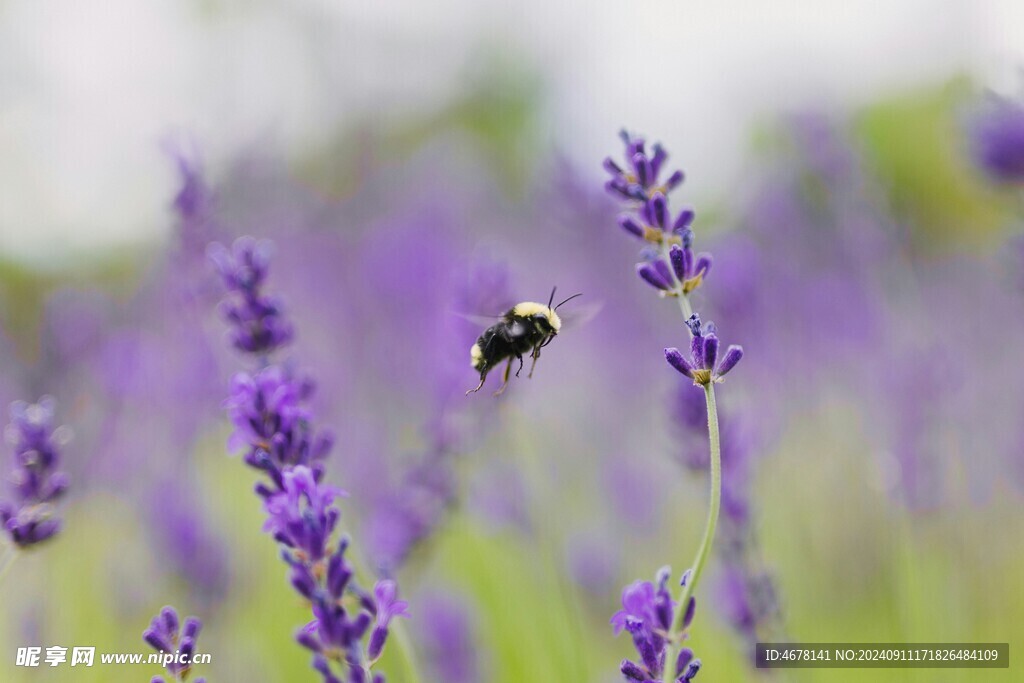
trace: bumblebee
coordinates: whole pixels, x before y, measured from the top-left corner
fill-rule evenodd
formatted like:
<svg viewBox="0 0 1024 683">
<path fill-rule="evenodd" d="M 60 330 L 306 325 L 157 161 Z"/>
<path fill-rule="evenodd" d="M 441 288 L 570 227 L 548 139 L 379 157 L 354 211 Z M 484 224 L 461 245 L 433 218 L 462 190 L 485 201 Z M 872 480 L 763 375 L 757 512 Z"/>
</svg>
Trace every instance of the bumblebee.
<svg viewBox="0 0 1024 683">
<path fill-rule="evenodd" d="M 465 393 L 468 394 L 479 391 L 485 383 L 488 373 L 496 366 L 507 359 L 502 384 L 494 396 L 502 395 L 510 378 L 513 361 L 518 360 L 519 366 L 515 374 L 518 378 L 523 367 L 523 356 L 529 352 L 532 362 L 528 377 L 532 377 L 541 349 L 550 344 L 561 329 L 562 322 L 556 311 L 561 306 L 582 294 L 576 294 L 552 307 L 555 293 L 553 289 L 547 305 L 535 302 L 523 302 L 514 306 L 501 316 L 499 320 L 484 331 L 470 350 L 471 365 L 480 375 L 479 384 Z"/>
</svg>

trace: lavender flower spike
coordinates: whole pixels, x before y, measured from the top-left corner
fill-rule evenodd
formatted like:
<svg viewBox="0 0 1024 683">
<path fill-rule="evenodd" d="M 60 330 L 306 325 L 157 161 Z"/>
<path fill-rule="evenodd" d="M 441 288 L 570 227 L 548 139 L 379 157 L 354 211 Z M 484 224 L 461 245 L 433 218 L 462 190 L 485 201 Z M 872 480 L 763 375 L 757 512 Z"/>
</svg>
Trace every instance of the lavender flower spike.
<svg viewBox="0 0 1024 683">
<path fill-rule="evenodd" d="M 257 241 L 249 237 L 242 237 L 235 241 L 230 250 L 218 243 L 212 243 L 206 252 L 217 268 L 225 284 L 236 300 L 226 300 L 222 307 L 222 313 L 232 327 L 229 337 L 233 346 L 240 351 L 263 355 L 267 355 L 288 343 L 293 337 L 292 325 L 282 316 L 282 306 L 276 298 L 264 294 L 262 290 L 269 268 L 269 259 L 272 248 L 269 240 Z"/>
<path fill-rule="evenodd" d="M 280 315 L 281 305 L 261 291 L 269 270 L 268 244 L 242 237 L 229 252 L 225 247 L 212 244 L 208 251 L 228 287 L 230 299 L 225 306 L 227 320 L 234 328 L 230 336 L 234 348 L 257 357 L 262 368 L 255 374 L 241 373 L 232 380 L 230 395 L 224 404 L 235 428 L 228 446 L 245 448 L 245 463 L 264 472 L 270 481 L 256 484 L 256 493 L 263 498 L 267 517 L 264 528 L 280 546 L 281 557 L 289 567 L 289 583 L 310 605 L 314 619 L 297 632 L 296 642 L 314 653 L 312 665 L 326 683 L 385 683 L 383 674 L 372 670 L 387 640 L 390 620 L 406 615 L 406 603 L 397 599 L 398 587 L 392 580 L 379 582 L 370 596 L 354 582 L 354 571 L 347 559 L 348 538 L 335 539 L 342 514 L 335 501 L 345 493 L 324 482 L 324 459 L 334 439 L 313 429 L 313 413 L 308 404 L 314 385 L 312 381 L 296 378 L 286 365 L 270 364 L 268 356 L 292 338 L 292 326 Z M 419 674 L 404 647 L 410 682 L 416 683 Z M 160 631 L 154 630 L 146 636 L 159 639 Z M 363 641 L 377 620 L 368 644 Z"/>
<path fill-rule="evenodd" d="M 59 459 L 59 447 L 70 438 L 70 430 L 65 427 L 53 428 L 55 401 L 50 397 L 42 397 L 36 405 L 20 401 L 12 404 L 10 409 L 11 421 L 4 433 L 14 450 L 15 466 L 11 476 L 13 500 L 0 503 L 0 526 L 15 546 L 26 548 L 42 542 L 55 535 L 60 530 L 60 521 L 55 515 L 54 503 L 62 496 L 68 485 L 67 475 L 57 470 Z"/>
<path fill-rule="evenodd" d="M 177 611 L 172 606 L 165 606 L 152 621 L 149 627 L 143 633 L 143 640 L 166 658 L 165 668 L 173 681 L 186 681 L 191 671 L 193 657 L 196 653 L 195 646 L 198 635 L 202 627 L 201 621 L 194 617 L 186 618 L 183 625 L 180 623 Z M 151 683 L 164 683 L 164 679 L 158 676 L 153 678 Z M 205 683 L 205 679 L 199 678 L 193 683 Z"/>
<path fill-rule="evenodd" d="M 743 347 L 731 344 L 719 361 L 719 343 L 713 323 L 702 325 L 698 315 L 694 313 L 687 322 L 692 333 L 691 348 L 691 359 L 686 359 L 678 348 L 665 348 L 666 361 L 680 373 L 692 379 L 696 385 L 705 386 L 711 383 L 718 383 L 739 361 L 743 355 Z"/>
</svg>

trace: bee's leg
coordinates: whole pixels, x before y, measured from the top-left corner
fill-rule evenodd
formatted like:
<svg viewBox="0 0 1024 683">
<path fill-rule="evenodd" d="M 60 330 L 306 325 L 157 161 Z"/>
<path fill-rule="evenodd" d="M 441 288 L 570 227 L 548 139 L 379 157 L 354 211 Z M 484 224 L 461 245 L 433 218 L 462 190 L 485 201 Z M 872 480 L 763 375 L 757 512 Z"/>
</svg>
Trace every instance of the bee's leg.
<svg viewBox="0 0 1024 683">
<path fill-rule="evenodd" d="M 494 394 L 494 396 L 498 396 L 502 394 L 506 388 L 510 377 L 513 359 L 511 357 L 506 365 L 506 369 L 504 373 L 502 385 L 499 388 Z"/>
<path fill-rule="evenodd" d="M 516 358 L 519 362 L 519 366 L 515 374 L 517 378 L 520 376 L 520 373 L 523 368 L 523 364 L 524 364 L 522 356 L 517 354 Z"/>
<path fill-rule="evenodd" d="M 474 393 L 480 390 L 483 386 L 486 380 L 487 374 L 487 369 L 481 372 L 479 384 L 476 387 L 466 391 L 467 397 L 470 393 Z"/>
<path fill-rule="evenodd" d="M 541 346 L 539 345 L 535 346 L 531 355 L 533 360 L 532 362 L 530 371 L 527 378 L 532 378 L 537 361 L 539 359 Z"/>
</svg>

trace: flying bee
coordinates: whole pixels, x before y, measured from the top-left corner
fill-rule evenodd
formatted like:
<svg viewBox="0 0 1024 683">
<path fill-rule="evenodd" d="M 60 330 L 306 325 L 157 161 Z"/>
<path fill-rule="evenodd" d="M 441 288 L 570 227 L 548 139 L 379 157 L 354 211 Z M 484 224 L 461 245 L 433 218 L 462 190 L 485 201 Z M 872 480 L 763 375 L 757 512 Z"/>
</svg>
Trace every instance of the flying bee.
<svg viewBox="0 0 1024 683">
<path fill-rule="evenodd" d="M 470 350 L 471 365 L 480 375 L 479 384 L 465 393 L 467 394 L 479 391 L 485 383 L 488 373 L 496 366 L 507 359 L 502 385 L 494 395 L 500 395 L 505 389 L 509 380 L 513 361 L 518 360 L 519 366 L 515 374 L 517 378 L 523 368 L 523 356 L 529 352 L 532 362 L 528 377 L 532 377 L 541 349 L 550 344 L 561 329 L 562 322 L 556 311 L 561 306 L 582 294 L 576 294 L 552 307 L 555 293 L 553 289 L 547 305 L 535 302 L 523 302 L 515 305 L 501 316 L 499 320 L 484 331 Z"/>
</svg>

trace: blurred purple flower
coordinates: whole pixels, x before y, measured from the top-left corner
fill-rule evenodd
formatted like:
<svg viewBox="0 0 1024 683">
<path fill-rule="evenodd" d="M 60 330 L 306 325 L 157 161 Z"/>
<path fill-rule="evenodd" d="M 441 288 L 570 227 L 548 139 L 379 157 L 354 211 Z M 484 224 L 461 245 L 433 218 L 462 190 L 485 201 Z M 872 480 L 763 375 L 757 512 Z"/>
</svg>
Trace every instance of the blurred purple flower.
<svg viewBox="0 0 1024 683">
<path fill-rule="evenodd" d="M 577 584 L 593 595 L 604 595 L 614 581 L 617 575 L 619 555 L 618 547 L 612 538 L 600 538 L 580 536 L 571 540 L 567 545 L 565 559 L 568 573 Z"/>
<path fill-rule="evenodd" d="M 630 633 L 640 658 L 639 663 L 624 659 L 619 670 L 628 680 L 645 681 L 660 681 L 666 664 L 665 659 L 668 642 L 665 636 L 672 631 L 672 621 L 675 608 L 668 586 L 671 571 L 666 567 L 659 571 L 655 582 L 636 581 L 625 588 L 622 594 L 622 609 L 613 615 L 611 622 L 616 636 L 624 630 Z M 683 647 L 675 663 L 674 681 L 687 682 L 693 679 L 700 667 L 700 660 L 694 660 L 692 651 Z M 682 624 L 684 633 L 679 639 L 685 638 L 685 630 L 692 621 L 695 610 L 695 599 L 691 597 Z"/>
<path fill-rule="evenodd" d="M 218 238 L 218 227 L 216 222 L 217 196 L 206 180 L 200 152 L 197 146 L 192 140 L 184 137 L 180 139 L 166 139 L 163 146 L 165 152 L 171 159 L 178 173 L 180 184 L 172 202 L 172 206 L 179 219 L 176 235 L 183 253 L 187 255 L 199 254 L 211 242 Z"/>
<path fill-rule="evenodd" d="M 224 405 L 235 428 L 228 442 L 229 449 L 245 448 L 244 460 L 249 466 L 267 473 L 273 487 L 269 489 L 262 483 L 257 485 L 257 492 L 266 497 L 274 490 L 281 490 L 286 468 L 300 464 L 309 467 L 318 479 L 323 473 L 323 461 L 333 445 L 333 437 L 327 432 L 314 433 L 311 423 L 312 412 L 307 403 L 315 387 L 311 379 L 295 379 L 289 371 L 277 364 L 262 369 L 254 375 L 239 373 L 232 379 L 230 394 Z"/>
<path fill-rule="evenodd" d="M 299 465 L 286 469 L 283 475 L 282 490 L 268 497 L 265 502 L 265 509 L 268 515 L 263 530 L 271 532 L 275 540 L 300 554 L 303 560 L 314 563 L 324 559 L 328 540 L 334 531 L 341 513 L 333 503 L 336 498 L 346 494 L 341 490 L 318 482 L 312 470 L 305 466 Z"/>
<path fill-rule="evenodd" d="M 223 303 L 221 309 L 222 314 L 231 326 L 229 337 L 233 346 L 240 351 L 265 356 L 287 344 L 293 337 L 292 325 L 283 315 L 281 304 L 277 299 L 262 292 L 268 270 L 272 247 L 269 241 L 257 241 L 248 237 L 240 237 L 230 249 L 218 243 L 212 243 L 208 249 L 209 258 L 214 262 L 226 287 L 232 296 Z"/>
<path fill-rule="evenodd" d="M 19 400 L 10 406 L 11 421 L 4 433 L 14 452 L 14 469 L 10 476 L 13 497 L 10 501 L 0 502 L 0 525 L 13 543 L 19 547 L 26 548 L 47 540 L 59 531 L 62 522 L 55 515 L 54 505 L 67 489 L 68 477 L 58 470 L 60 456 L 59 447 L 69 440 L 70 432 L 66 427 L 53 428 L 55 403 L 51 397 L 45 396 L 34 405 Z"/>
<path fill-rule="evenodd" d="M 196 652 L 196 640 L 202 627 L 201 621 L 194 617 L 189 617 L 181 624 L 176 610 L 170 606 L 165 606 L 157 616 L 153 618 L 150 627 L 143 632 L 143 640 L 162 655 L 169 655 L 175 659 L 165 665 L 165 669 L 175 682 L 187 680 L 191 669 L 191 659 Z M 153 683 L 165 681 L 160 677 L 154 677 Z M 204 683 L 205 679 L 199 678 L 194 683 Z"/>
<path fill-rule="evenodd" d="M 416 630 L 416 640 L 432 673 L 430 679 L 452 683 L 476 683 L 482 679 L 479 658 L 480 647 L 477 641 L 476 632 L 469 606 L 459 599 L 448 595 L 440 594 L 417 597 L 418 626 Z"/>
<path fill-rule="evenodd" d="M 972 157 L 976 165 L 994 181 L 1005 183 L 1024 183 L 1024 104 L 1008 99 L 993 97 L 970 118 L 968 131 Z"/>
<path fill-rule="evenodd" d="M 204 604 L 211 604 L 226 595 L 229 581 L 228 557 L 223 540 L 208 528 L 201 502 L 195 498 L 194 487 L 175 477 L 155 485 L 149 498 L 151 526 L 155 531 L 161 554 Z"/>
</svg>

